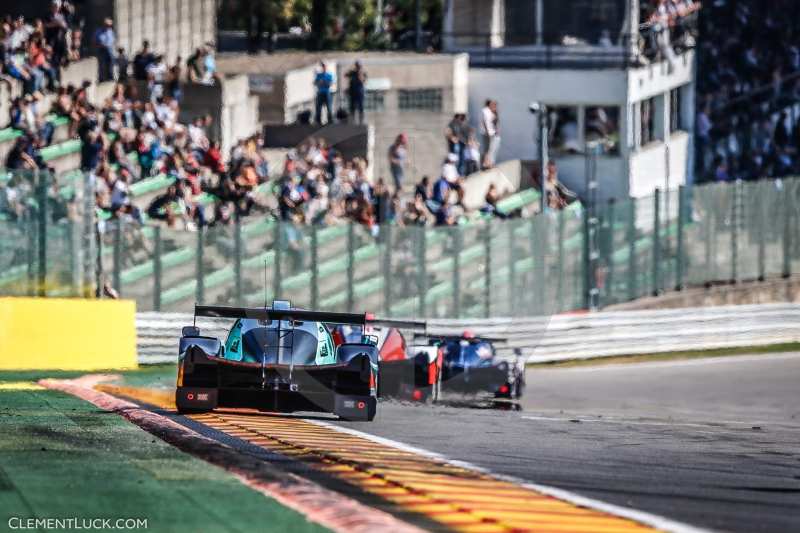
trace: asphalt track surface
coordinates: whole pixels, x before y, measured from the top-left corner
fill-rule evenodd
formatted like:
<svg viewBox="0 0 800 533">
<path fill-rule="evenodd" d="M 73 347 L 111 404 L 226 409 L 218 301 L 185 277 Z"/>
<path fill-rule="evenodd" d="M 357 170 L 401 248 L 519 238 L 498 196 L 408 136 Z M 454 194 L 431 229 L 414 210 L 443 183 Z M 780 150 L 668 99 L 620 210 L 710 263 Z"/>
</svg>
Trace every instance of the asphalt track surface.
<svg viewBox="0 0 800 533">
<path fill-rule="evenodd" d="M 528 389 L 519 410 L 503 410 L 507 405 L 473 399 L 445 398 L 442 404 L 418 406 L 382 401 L 374 423 L 335 423 L 440 454 L 522 480 L 547 485 L 698 526 L 722 531 L 769 532 L 800 531 L 800 354 L 779 354 L 637 364 L 527 370 Z"/>
</svg>

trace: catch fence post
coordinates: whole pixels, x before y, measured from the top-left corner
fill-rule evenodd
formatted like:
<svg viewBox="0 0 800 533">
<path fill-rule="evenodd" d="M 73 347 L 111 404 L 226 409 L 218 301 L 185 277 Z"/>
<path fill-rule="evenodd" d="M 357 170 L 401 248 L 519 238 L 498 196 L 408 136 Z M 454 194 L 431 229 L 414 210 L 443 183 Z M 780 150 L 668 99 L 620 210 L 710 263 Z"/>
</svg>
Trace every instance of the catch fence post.
<svg viewBox="0 0 800 533">
<path fill-rule="evenodd" d="M 425 304 L 426 300 L 427 286 L 427 275 L 425 257 L 426 259 L 426 240 L 427 232 L 425 227 L 417 226 L 417 236 L 418 236 L 416 253 L 417 257 L 417 278 L 418 300 L 418 307 L 417 312 L 419 318 L 426 318 L 426 314 L 427 309 Z"/>
<path fill-rule="evenodd" d="M 484 270 L 484 292 L 483 296 L 484 302 L 484 314 L 487 318 L 491 316 L 491 277 L 492 273 L 491 268 L 491 256 L 492 252 L 491 245 L 491 221 L 487 221 L 484 231 L 483 238 L 484 236 L 484 257 L 485 261 Z"/>
<path fill-rule="evenodd" d="M 354 225 L 351 221 L 348 226 L 347 243 L 347 296 L 347 311 L 352 312 L 355 304 L 354 299 L 355 258 L 354 255 L 355 240 Z"/>
<path fill-rule="evenodd" d="M 630 199 L 629 204 L 628 225 L 627 223 L 626 239 L 628 242 L 628 281 L 627 285 L 628 291 L 628 300 L 631 301 L 637 298 L 638 294 L 638 289 L 637 278 L 638 274 L 637 269 L 636 242 L 636 199 Z"/>
<path fill-rule="evenodd" d="M 44 172 L 36 171 L 34 175 L 36 181 L 36 185 L 38 209 L 38 242 L 38 287 L 37 292 L 38 296 L 46 296 L 47 255 L 47 190 L 48 182 L 47 177 L 51 174 Z"/>
<path fill-rule="evenodd" d="M 235 300 L 238 306 L 243 304 L 242 269 L 243 244 L 241 218 L 237 212 L 234 219 L 234 266 Z"/>
<path fill-rule="evenodd" d="M 153 303 L 154 310 L 158 312 L 161 311 L 162 272 L 162 246 L 161 227 L 157 225 L 154 228 L 154 251 L 153 262 L 154 280 Z"/>
<path fill-rule="evenodd" d="M 733 185 L 733 200 L 731 210 L 731 256 L 730 283 L 735 284 L 738 280 L 738 256 L 739 248 L 738 244 L 739 238 L 739 225 L 741 213 L 740 205 L 741 197 L 741 181 L 737 180 Z"/>
<path fill-rule="evenodd" d="M 393 230 L 392 225 L 387 223 L 380 230 L 384 237 L 383 240 L 384 245 L 383 262 L 382 268 L 383 272 L 383 308 L 385 316 L 389 317 L 391 310 L 392 288 L 392 250 Z"/>
<path fill-rule="evenodd" d="M 653 207 L 654 211 L 653 220 L 652 260 L 652 274 L 653 278 L 652 287 L 652 295 L 657 296 L 660 292 L 661 287 L 660 280 L 660 262 L 661 258 L 660 241 L 660 208 L 661 190 L 657 187 L 654 192 L 654 203 Z"/>
<path fill-rule="evenodd" d="M 565 266 L 564 262 L 565 256 L 564 244 L 565 230 L 564 211 L 559 209 L 558 214 L 557 256 L 557 266 L 558 270 L 557 279 L 557 308 L 554 312 L 561 312 L 565 311 L 564 294 L 564 270 Z"/>
<path fill-rule="evenodd" d="M 792 196 L 784 193 L 783 196 L 783 235 L 782 242 L 783 260 L 782 277 L 787 278 L 791 276 L 791 247 L 792 243 L 791 226 L 791 218 Z"/>
<path fill-rule="evenodd" d="M 684 266 L 684 234 L 686 207 L 686 195 L 687 191 L 685 185 L 680 185 L 678 191 L 678 214 L 677 221 L 678 225 L 677 232 L 677 242 L 676 275 L 675 290 L 679 291 L 683 289 Z"/>
<path fill-rule="evenodd" d="M 273 239 L 274 260 L 273 277 L 273 299 L 279 299 L 281 294 L 281 273 L 283 245 L 282 240 L 283 233 L 282 228 L 283 220 L 278 220 L 275 225 Z"/>
<path fill-rule="evenodd" d="M 312 224 L 311 227 L 311 309 L 317 309 L 319 305 L 319 282 L 318 259 L 318 233 L 316 224 Z"/>
<path fill-rule="evenodd" d="M 607 229 L 606 236 L 604 240 L 605 264 L 607 271 L 604 283 L 605 300 L 604 305 L 608 305 L 616 302 L 614 291 L 614 283 L 615 267 L 614 260 L 615 238 L 615 198 L 609 198 L 607 208 L 606 225 Z"/>
<path fill-rule="evenodd" d="M 461 226 L 456 226 L 452 244 L 454 249 L 453 262 L 453 270 L 452 274 L 453 284 L 453 300 L 454 318 L 460 318 L 461 314 L 461 272 L 460 255 L 462 248 L 463 239 L 462 238 L 462 230 Z"/>
<path fill-rule="evenodd" d="M 122 220 L 118 218 L 115 222 L 114 229 L 113 260 L 113 270 L 112 279 L 113 287 L 119 296 L 123 295 L 121 284 L 122 252 Z"/>
<path fill-rule="evenodd" d="M 196 299 L 197 303 L 202 304 L 204 301 L 204 226 L 198 226 L 197 231 L 196 254 Z"/>
</svg>

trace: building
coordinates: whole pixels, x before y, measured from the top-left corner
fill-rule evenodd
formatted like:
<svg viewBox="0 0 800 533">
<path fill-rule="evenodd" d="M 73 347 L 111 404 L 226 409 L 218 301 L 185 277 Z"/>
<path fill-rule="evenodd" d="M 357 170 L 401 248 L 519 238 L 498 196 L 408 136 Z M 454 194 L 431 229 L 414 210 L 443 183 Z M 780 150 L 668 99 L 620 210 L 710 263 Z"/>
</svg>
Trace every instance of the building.
<svg viewBox="0 0 800 533">
<path fill-rule="evenodd" d="M 672 188 L 691 181 L 695 95 L 695 61 L 690 39 L 680 48 L 645 23 L 647 34 L 640 31 L 640 11 L 647 8 L 634 0 L 449 0 L 445 6 L 442 47 L 449 53 L 467 52 L 470 56 L 469 112 L 476 124 L 485 99 L 495 99 L 499 106 L 501 145 L 497 159 L 539 159 L 538 120 L 528 109 L 532 101 L 546 105 L 549 131 L 550 158 L 558 163 L 560 180 L 585 198 L 588 168 L 595 166 L 598 183 L 598 200 L 646 196 L 658 188 Z M 596 158 L 588 166 L 587 158 Z"/>
<path fill-rule="evenodd" d="M 468 59 L 466 55 L 368 52 L 359 53 L 331 52 L 321 54 L 294 52 L 252 55 L 220 53 L 217 62 L 219 72 L 226 75 L 247 74 L 250 81 L 250 92 L 259 97 L 259 120 L 266 125 L 294 123 L 302 111 L 311 111 L 313 116 L 315 93 L 313 81 L 321 60 L 339 81 L 358 59 L 368 73 L 365 116 L 371 130 L 372 175 L 391 181 L 387 158 L 388 148 L 401 131 L 409 136 L 409 151 L 406 188 L 412 186 L 411 180 L 426 174 L 437 176 L 447 150 L 443 132 L 455 112 L 466 112 L 468 101 Z M 347 108 L 346 82 L 335 86 L 334 109 Z"/>
<path fill-rule="evenodd" d="M 143 40 L 149 40 L 154 53 L 163 53 L 168 63 L 173 63 L 179 56 L 185 61 L 197 46 L 216 41 L 216 0 L 84 0 L 75 3 L 77 19 L 84 21 L 84 42 L 88 51 L 93 53 L 91 40 L 95 30 L 101 26 L 106 17 L 113 20 L 117 36 L 117 45 L 124 47 L 131 56 L 140 48 Z M 42 17 L 48 13 L 51 0 L 0 0 L 0 13 L 21 14 L 32 19 Z"/>
</svg>

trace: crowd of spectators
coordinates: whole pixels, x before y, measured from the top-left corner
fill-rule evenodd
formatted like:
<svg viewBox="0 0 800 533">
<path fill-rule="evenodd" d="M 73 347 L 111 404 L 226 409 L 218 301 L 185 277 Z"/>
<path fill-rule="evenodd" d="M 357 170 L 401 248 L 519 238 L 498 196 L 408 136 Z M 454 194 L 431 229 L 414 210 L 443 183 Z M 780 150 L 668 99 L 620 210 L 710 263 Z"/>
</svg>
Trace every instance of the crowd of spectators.
<svg viewBox="0 0 800 533">
<path fill-rule="evenodd" d="M 652 0 L 640 2 L 640 19 L 642 23 L 640 28 L 641 40 L 640 47 L 645 58 L 652 60 L 666 60 L 671 63 L 675 60 L 675 55 L 683 50 L 694 47 L 696 43 L 698 15 L 701 7 L 701 2 L 694 0 Z"/>
<path fill-rule="evenodd" d="M 56 90 L 60 84 L 60 69 L 69 62 L 80 59 L 82 32 L 75 19 L 75 9 L 71 2 L 64 0 L 50 3 L 49 12 L 43 17 L 28 21 L 22 16 L 14 17 L 6 15 L 0 24 L 0 73 L 5 81 L 17 80 L 21 83 L 24 96 L 47 90 Z"/>
<path fill-rule="evenodd" d="M 783 176 L 800 172 L 800 128 L 793 109 L 800 101 L 800 33 L 788 15 L 796 5 L 790 0 L 763 2 L 752 0 L 722 0 L 703 7 L 701 19 L 702 40 L 699 45 L 698 80 L 698 110 L 695 134 L 697 150 L 696 162 L 699 179 L 725 181 L 739 179 L 751 180 L 766 176 Z"/>
</svg>

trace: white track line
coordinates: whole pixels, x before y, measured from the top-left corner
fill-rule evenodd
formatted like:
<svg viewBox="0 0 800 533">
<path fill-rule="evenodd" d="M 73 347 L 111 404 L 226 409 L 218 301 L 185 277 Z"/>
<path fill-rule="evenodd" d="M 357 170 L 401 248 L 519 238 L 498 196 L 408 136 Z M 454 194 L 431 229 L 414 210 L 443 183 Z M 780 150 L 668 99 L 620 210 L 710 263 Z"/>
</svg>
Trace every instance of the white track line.
<svg viewBox="0 0 800 533">
<path fill-rule="evenodd" d="M 448 464 L 486 474 L 498 479 L 512 483 L 584 507 L 590 508 L 635 521 L 665 531 L 676 533 L 707 533 L 711 531 L 693 526 L 657 515 L 604 502 L 561 489 L 529 482 L 519 478 L 495 473 L 484 468 L 465 461 L 451 459 L 441 454 L 420 448 L 387 438 L 381 437 L 357 430 L 318 420 L 305 419 L 307 422 L 315 424 L 348 434 L 361 437 L 393 448 L 427 457 Z"/>
</svg>

